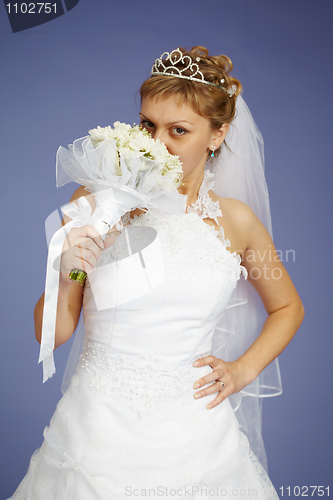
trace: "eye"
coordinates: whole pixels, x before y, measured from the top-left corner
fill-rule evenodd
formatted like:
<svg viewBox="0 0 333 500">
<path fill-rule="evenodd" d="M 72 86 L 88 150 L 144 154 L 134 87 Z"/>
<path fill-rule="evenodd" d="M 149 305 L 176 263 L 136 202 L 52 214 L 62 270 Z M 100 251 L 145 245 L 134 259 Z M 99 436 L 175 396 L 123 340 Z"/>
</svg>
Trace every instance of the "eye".
<svg viewBox="0 0 333 500">
<path fill-rule="evenodd" d="M 147 120 L 141 120 L 140 122 L 140 126 L 144 128 L 149 129 L 153 128 L 156 126 L 153 123 Z"/>
<path fill-rule="evenodd" d="M 179 136 L 183 135 L 187 133 L 187 130 L 181 127 L 175 127 L 171 130 L 173 131 L 174 135 Z"/>
</svg>

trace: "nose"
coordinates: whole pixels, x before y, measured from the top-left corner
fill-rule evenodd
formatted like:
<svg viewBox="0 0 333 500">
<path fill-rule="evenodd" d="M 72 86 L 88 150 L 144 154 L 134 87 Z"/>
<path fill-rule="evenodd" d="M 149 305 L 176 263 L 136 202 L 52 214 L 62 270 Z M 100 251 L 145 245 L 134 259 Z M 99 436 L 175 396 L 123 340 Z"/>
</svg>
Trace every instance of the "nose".
<svg viewBox="0 0 333 500">
<path fill-rule="evenodd" d="M 153 137 L 155 141 L 159 139 L 161 141 L 159 142 L 163 142 L 163 134 L 161 129 L 158 129 L 156 128 L 153 134 Z"/>
<path fill-rule="evenodd" d="M 164 131 L 160 129 L 156 129 L 152 135 L 154 140 L 158 140 L 165 145 L 169 152 L 169 150 L 167 142 L 167 134 L 163 132 Z"/>
</svg>

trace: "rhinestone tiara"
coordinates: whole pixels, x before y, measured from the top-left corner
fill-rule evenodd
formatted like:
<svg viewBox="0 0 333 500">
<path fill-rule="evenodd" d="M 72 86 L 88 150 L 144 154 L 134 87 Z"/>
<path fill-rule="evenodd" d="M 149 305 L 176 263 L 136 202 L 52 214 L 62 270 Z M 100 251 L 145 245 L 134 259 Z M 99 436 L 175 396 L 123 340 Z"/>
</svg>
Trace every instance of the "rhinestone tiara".
<svg viewBox="0 0 333 500">
<path fill-rule="evenodd" d="M 203 74 L 199 69 L 197 62 L 200 62 L 200 57 L 196 57 L 196 62 L 193 62 L 192 58 L 188 55 L 183 55 L 179 47 L 171 52 L 165 52 L 156 60 L 152 67 L 151 75 L 159 75 L 170 76 L 197 82 L 205 84 L 219 88 L 223 90 L 231 97 L 235 94 L 235 90 L 232 86 L 231 89 L 227 89 L 222 85 L 213 83 L 205 80 Z M 184 65 L 183 70 L 175 66 L 180 63 Z M 191 72 L 189 76 L 182 74 L 187 71 Z M 166 67 L 164 63 L 169 61 L 171 65 Z M 220 81 L 221 84 L 225 83 L 225 79 L 223 77 Z M 171 58 L 175 56 L 174 60 Z"/>
</svg>

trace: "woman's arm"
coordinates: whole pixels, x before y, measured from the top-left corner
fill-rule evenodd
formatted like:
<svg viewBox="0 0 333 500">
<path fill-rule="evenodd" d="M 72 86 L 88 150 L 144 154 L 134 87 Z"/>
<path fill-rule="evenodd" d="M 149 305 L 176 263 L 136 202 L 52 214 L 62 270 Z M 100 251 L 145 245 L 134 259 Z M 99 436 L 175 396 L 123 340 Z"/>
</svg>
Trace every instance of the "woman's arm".
<svg viewBox="0 0 333 500">
<path fill-rule="evenodd" d="M 79 319 L 82 306 L 83 288 L 81 285 L 69 279 L 69 274 L 72 269 L 76 268 L 84 270 L 88 273 L 96 266 L 102 249 L 104 244 L 98 232 L 92 226 L 85 226 L 77 228 L 71 229 L 63 245 L 59 277 L 59 286 L 56 325 L 55 338 L 55 348 L 67 341 L 75 331 Z M 37 303 L 34 310 L 35 330 L 35 335 L 38 342 L 41 342 L 44 300 L 44 293 Z M 82 186 L 76 190 L 70 201 L 73 202 L 82 196 L 86 196 L 94 209 L 93 198 Z M 65 216 L 63 222 L 65 225 L 70 219 Z"/>
<path fill-rule="evenodd" d="M 242 263 L 248 271 L 248 279 L 260 295 L 268 315 L 261 332 L 256 340 L 242 356 L 233 362 L 226 362 L 213 356 L 208 356 L 196 361 L 195 366 L 210 365 L 214 371 L 209 375 L 198 380 L 194 385 L 196 389 L 219 379 L 223 380 L 225 388 L 221 391 L 221 384 L 217 383 L 197 392 L 193 397 L 202 397 L 220 391 L 216 397 L 207 407 L 211 408 L 216 406 L 232 393 L 238 392 L 253 381 L 265 367 L 281 353 L 291 340 L 300 326 L 304 316 L 304 309 L 299 296 L 287 272 L 279 258 L 272 240 L 266 229 L 249 207 L 233 199 L 233 216 L 231 225 L 239 236 L 237 243 L 242 252 Z"/>
<path fill-rule="evenodd" d="M 243 258 L 243 264 L 248 272 L 248 280 L 255 288 L 262 300 L 268 316 L 257 339 L 243 355 L 237 361 L 243 365 L 248 377 L 248 384 L 257 377 L 261 371 L 281 353 L 291 340 L 302 323 L 304 316 L 304 310 L 303 305 L 293 283 L 279 258 L 272 239 L 263 225 L 249 208 L 243 207 L 247 230 L 246 235 L 247 242 Z"/>
<path fill-rule="evenodd" d="M 60 279 L 59 286 L 56 323 L 55 342 L 55 348 L 67 341 L 75 331 L 80 315 L 82 304 L 82 299 L 83 287 L 77 283 L 73 282 L 70 286 L 62 284 Z M 35 335 L 38 342 L 41 343 L 44 301 L 44 293 L 36 304 L 34 312 L 35 330 Z"/>
</svg>

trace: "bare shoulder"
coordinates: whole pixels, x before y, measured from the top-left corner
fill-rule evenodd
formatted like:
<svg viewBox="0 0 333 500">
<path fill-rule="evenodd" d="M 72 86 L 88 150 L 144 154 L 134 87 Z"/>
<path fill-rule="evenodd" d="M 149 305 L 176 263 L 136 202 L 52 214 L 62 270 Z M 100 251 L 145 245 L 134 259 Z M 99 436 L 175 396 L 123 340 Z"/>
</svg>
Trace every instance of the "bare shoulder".
<svg viewBox="0 0 333 500">
<path fill-rule="evenodd" d="M 247 227 L 250 228 L 257 222 L 260 222 L 250 207 L 244 203 L 236 199 L 220 197 L 215 193 L 211 191 L 210 195 L 213 201 L 218 201 L 223 215 L 223 223 L 232 224 L 235 228 L 239 228 L 244 231 Z"/>
<path fill-rule="evenodd" d="M 226 217 L 234 224 L 243 228 L 247 227 L 255 222 L 256 217 L 254 213 L 250 207 L 244 203 L 238 200 L 231 198 L 226 198 L 218 197 L 222 213 Z"/>
<path fill-rule="evenodd" d="M 84 196 L 86 197 L 91 195 L 91 193 L 83 186 L 81 186 L 77 189 L 76 189 L 72 196 L 70 200 L 72 202 L 77 200 L 81 197 Z"/>
<path fill-rule="evenodd" d="M 210 195 L 213 201 L 218 201 L 223 215 L 219 220 L 219 225 L 223 227 L 225 236 L 231 242 L 231 251 L 235 251 L 239 254 L 243 256 L 245 251 L 253 245 L 254 237 L 258 237 L 259 234 L 267 233 L 265 228 L 249 206 L 237 199 L 220 197 L 211 191 Z"/>
</svg>

